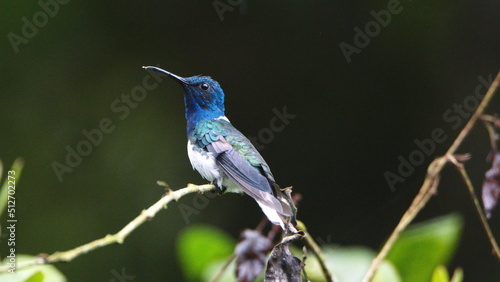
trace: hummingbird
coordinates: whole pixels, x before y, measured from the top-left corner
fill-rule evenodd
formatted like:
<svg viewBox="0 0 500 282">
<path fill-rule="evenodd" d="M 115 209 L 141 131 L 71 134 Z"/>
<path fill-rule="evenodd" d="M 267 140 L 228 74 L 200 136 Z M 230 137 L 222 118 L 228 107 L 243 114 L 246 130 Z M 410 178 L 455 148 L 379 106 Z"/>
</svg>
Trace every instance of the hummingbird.
<svg viewBox="0 0 500 282">
<path fill-rule="evenodd" d="M 181 77 L 158 67 L 144 65 L 143 69 L 151 69 L 165 74 L 177 81 L 182 86 L 184 93 L 185 115 L 187 123 L 187 150 L 189 159 L 194 170 L 198 171 L 201 176 L 216 186 L 220 193 L 230 192 L 235 193 L 245 193 L 253 198 L 271 223 L 281 226 L 282 230 L 288 230 L 288 223 L 292 222 L 295 226 L 295 216 L 296 210 L 289 196 L 282 191 L 274 178 L 270 168 L 261 155 L 247 138 L 230 123 L 229 119 L 225 116 L 224 93 L 218 82 L 208 76 Z"/>
</svg>

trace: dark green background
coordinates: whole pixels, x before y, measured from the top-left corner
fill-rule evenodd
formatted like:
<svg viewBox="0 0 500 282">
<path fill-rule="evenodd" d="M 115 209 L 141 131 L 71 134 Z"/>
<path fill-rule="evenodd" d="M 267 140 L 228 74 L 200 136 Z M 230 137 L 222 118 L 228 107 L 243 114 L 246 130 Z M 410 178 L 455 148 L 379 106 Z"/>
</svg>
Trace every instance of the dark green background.
<svg viewBox="0 0 500 282">
<path fill-rule="evenodd" d="M 249 136 L 255 136 L 263 128 L 268 127 L 275 107 L 298 115 L 261 151 L 281 186 L 294 185 L 294 191 L 304 195 L 299 207 L 299 218 L 307 224 L 312 234 L 326 242 L 341 245 L 366 245 L 376 249 L 381 246 L 420 187 L 427 166 L 435 156 L 443 154 L 459 132 L 443 119 L 443 114 L 456 103 L 460 104 L 475 91 L 479 76 L 495 76 L 500 64 L 500 26 L 498 20 L 499 3 L 494 1 L 402 1 L 403 12 L 393 16 L 390 23 L 348 64 L 339 47 L 340 42 L 353 43 L 356 25 L 361 28 L 374 19 L 369 11 L 385 9 L 389 1 L 250 1 L 245 9 L 236 8 L 221 21 L 210 1 L 72 1 L 60 6 L 57 14 L 15 53 L 6 36 L 11 32 L 21 35 L 22 17 L 32 18 L 41 9 L 36 1 L 10 1 L 0 6 L 0 48 L 0 157 L 7 167 L 19 156 L 25 158 L 26 166 L 16 194 L 18 226 L 17 231 L 18 253 L 37 254 L 65 250 L 117 231 L 164 193 L 154 182 L 165 179 L 173 189 L 183 187 L 188 183 L 206 183 L 191 167 L 185 149 L 185 123 L 181 88 L 172 80 L 165 80 L 122 121 L 110 108 L 112 101 L 139 85 L 146 74 L 141 65 L 157 65 L 182 76 L 201 74 L 210 75 L 221 83 L 226 93 L 226 113 L 236 127 Z M 182 276 L 175 255 L 175 238 L 186 226 L 177 205 L 173 205 L 131 235 L 123 245 L 104 248 L 57 267 L 72 281 L 108 281 L 123 268 L 138 281 L 179 281 Z M 463 215 L 466 223 L 459 249 L 450 267 L 463 266 L 467 281 L 494 281 L 500 272 L 463 183 L 454 169 L 449 167 L 444 171 L 439 191 L 416 221 L 458 211 Z M 255 226 L 262 217 L 260 209 L 249 197 L 227 195 L 210 200 L 206 208 L 190 218 L 192 223 L 205 223 L 217 226 L 236 237 L 243 228 Z M 74 148 L 84 137 L 81 131 L 95 129 L 103 118 L 110 118 L 116 127 L 72 173 L 65 174 L 60 184 L 51 166 L 53 161 L 64 162 L 67 144 Z M 384 178 L 384 171 L 397 172 L 399 154 L 406 158 L 417 148 L 413 140 L 430 138 L 434 128 L 442 128 L 449 138 L 392 192 Z M 486 130 L 478 125 L 458 152 L 472 152 L 474 158 L 467 164 L 474 184 L 479 190 L 486 168 L 485 158 L 489 151 Z M 496 211 L 491 222 L 494 234 L 500 238 L 500 212 Z M 499 112 L 499 97 L 491 102 L 488 113 Z M 182 199 L 183 204 L 193 205 L 191 196 Z"/>
</svg>

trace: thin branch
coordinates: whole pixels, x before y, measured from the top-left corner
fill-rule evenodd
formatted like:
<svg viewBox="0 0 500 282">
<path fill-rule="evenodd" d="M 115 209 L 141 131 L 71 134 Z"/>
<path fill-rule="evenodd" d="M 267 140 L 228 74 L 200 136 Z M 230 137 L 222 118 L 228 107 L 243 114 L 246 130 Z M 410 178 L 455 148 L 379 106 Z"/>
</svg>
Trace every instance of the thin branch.
<svg viewBox="0 0 500 282">
<path fill-rule="evenodd" d="M 482 101 L 472 116 L 469 121 L 462 130 L 459 135 L 451 146 L 447 151 L 446 155 L 450 155 L 454 154 L 465 138 L 467 136 L 479 117 L 483 114 L 484 110 L 487 106 L 493 97 L 500 83 L 500 72 L 499 72 L 490 86 Z"/>
<path fill-rule="evenodd" d="M 300 221 L 297 220 L 298 225 L 299 229 L 303 231 L 305 234 L 304 238 L 306 242 L 306 244 L 311 250 L 319 262 L 321 268 L 325 277 L 327 282 L 332 282 L 334 281 L 334 277 L 330 272 L 326 265 L 326 258 L 324 254 L 318 245 L 307 230 L 306 226 Z"/>
<path fill-rule="evenodd" d="M 434 160 L 429 166 L 428 173 L 420 190 L 410 206 L 400 220 L 400 221 L 380 251 L 374 259 L 363 280 L 365 282 L 371 281 L 373 278 L 377 269 L 385 258 L 399 236 L 423 208 L 430 198 L 435 192 L 439 183 L 439 173 L 446 163 L 446 157 L 441 157 Z"/>
<path fill-rule="evenodd" d="M 465 168 L 464 168 L 463 164 L 458 164 L 460 165 L 456 165 L 457 170 L 459 171 L 467 187 L 471 197 L 481 221 L 482 225 L 486 232 L 494 253 L 498 260 L 500 260 L 500 250 L 493 234 L 491 230 L 485 215 L 477 197 L 476 197 L 474 188 Z"/>
<path fill-rule="evenodd" d="M 215 282 L 219 281 L 222 276 L 224 273 L 229 267 L 236 258 L 236 255 L 234 254 L 232 254 L 228 260 L 227 260 L 223 266 L 210 281 L 211 282 Z"/>
<path fill-rule="evenodd" d="M 50 255 L 40 255 L 36 258 L 32 260 L 20 262 L 17 264 L 16 269 L 19 269 L 31 266 L 56 263 L 61 262 L 68 262 L 81 255 L 105 246 L 116 243 L 122 244 L 128 235 L 145 222 L 150 220 L 169 203 L 173 200 L 175 201 L 188 194 L 198 192 L 206 192 L 214 189 L 215 187 L 210 184 L 200 185 L 188 184 L 187 187 L 174 191 L 169 191 L 157 202 L 147 209 L 142 211 L 140 215 L 138 216 L 115 234 L 109 234 L 104 237 L 83 245 L 67 251 L 60 252 L 56 252 Z M 7 265 L 0 265 L 0 273 L 8 271 L 10 267 Z"/>
<path fill-rule="evenodd" d="M 399 236 L 406 228 L 430 199 L 437 189 L 439 182 L 439 176 L 445 164 L 450 160 L 455 159 L 453 156 L 467 135 L 468 135 L 478 119 L 482 115 L 484 110 L 493 97 L 500 83 L 500 71 L 495 78 L 480 104 L 468 122 L 459 134 L 444 156 L 437 158 L 429 165 L 426 176 L 418 194 L 414 199 L 412 203 L 400 220 L 400 221 L 381 250 L 374 259 L 363 280 L 363 282 L 367 282 L 371 281 L 380 265 L 385 258 Z"/>
</svg>

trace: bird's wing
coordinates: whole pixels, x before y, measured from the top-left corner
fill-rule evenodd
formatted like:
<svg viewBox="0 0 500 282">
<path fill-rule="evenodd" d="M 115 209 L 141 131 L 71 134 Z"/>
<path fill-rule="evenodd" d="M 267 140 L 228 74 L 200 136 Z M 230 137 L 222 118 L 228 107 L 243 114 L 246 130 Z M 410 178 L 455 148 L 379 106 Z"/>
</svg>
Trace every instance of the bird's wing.
<svg viewBox="0 0 500 282">
<path fill-rule="evenodd" d="M 251 165 L 239 155 L 225 139 L 224 137 L 220 136 L 220 139 L 207 145 L 207 150 L 215 155 L 216 155 L 216 163 L 225 173 L 230 179 L 258 202 L 273 209 L 280 214 L 288 216 L 290 215 L 283 210 L 283 207 L 279 200 L 278 201 L 274 195 L 269 182 L 256 168 Z"/>
<path fill-rule="evenodd" d="M 213 154 L 216 160 L 217 165 L 222 169 L 229 178 L 249 195 L 253 197 L 258 203 L 266 206 L 285 216 L 291 216 L 289 209 L 284 210 L 283 205 L 274 195 L 271 186 L 270 181 L 275 182 L 271 175 L 269 168 L 260 155 L 253 147 L 248 139 L 247 139 L 228 122 L 216 121 L 207 121 L 198 124 L 195 136 L 197 144 L 202 148 Z M 232 142 L 226 140 L 230 138 Z"/>
</svg>

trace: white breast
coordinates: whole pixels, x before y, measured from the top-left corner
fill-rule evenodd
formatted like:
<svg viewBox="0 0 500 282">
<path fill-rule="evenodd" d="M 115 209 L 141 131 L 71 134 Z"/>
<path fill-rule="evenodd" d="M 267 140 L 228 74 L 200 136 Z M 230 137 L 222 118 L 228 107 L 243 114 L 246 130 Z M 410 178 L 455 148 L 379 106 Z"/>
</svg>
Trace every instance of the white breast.
<svg viewBox="0 0 500 282">
<path fill-rule="evenodd" d="M 187 146 L 187 150 L 189 158 L 193 168 L 199 172 L 202 177 L 210 181 L 217 180 L 217 182 L 222 182 L 219 170 L 215 162 L 215 157 L 210 152 L 200 151 L 195 150 L 194 146 L 188 140 Z M 219 187 L 223 183 L 217 183 Z"/>
</svg>

